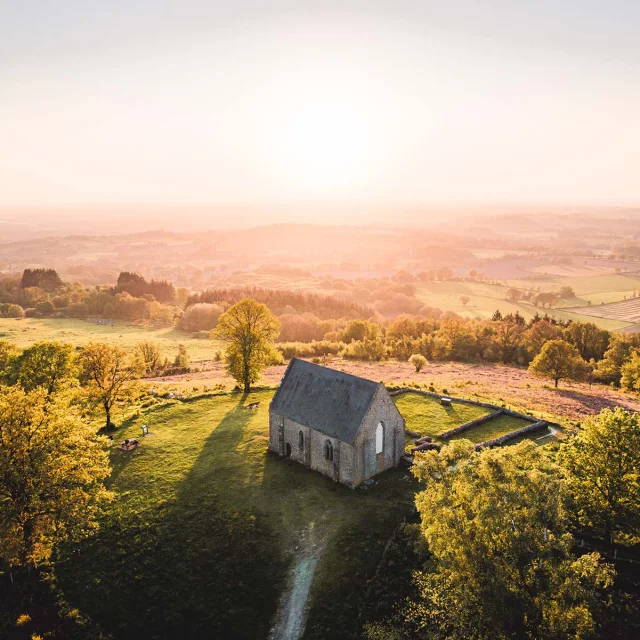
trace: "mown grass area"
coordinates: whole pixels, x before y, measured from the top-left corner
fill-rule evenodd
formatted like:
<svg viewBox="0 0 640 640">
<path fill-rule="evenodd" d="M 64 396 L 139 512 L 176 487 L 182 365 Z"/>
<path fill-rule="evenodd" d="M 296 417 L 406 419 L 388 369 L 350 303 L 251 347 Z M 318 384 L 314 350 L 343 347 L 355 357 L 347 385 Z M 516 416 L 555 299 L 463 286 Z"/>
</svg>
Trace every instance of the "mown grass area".
<svg viewBox="0 0 640 640">
<path fill-rule="evenodd" d="M 139 342 L 145 340 L 154 341 L 160 348 L 163 356 L 172 361 L 177 354 L 178 344 L 182 343 L 186 345 L 193 365 L 205 360 L 212 360 L 217 350 L 222 350 L 222 344 L 211 340 L 194 338 L 194 334 L 168 327 L 158 328 L 121 322 L 110 324 L 99 324 L 83 320 L 66 318 L 60 319 L 32 318 L 14 319 L 0 318 L 0 339 L 10 340 L 23 348 L 39 341 L 48 340 L 55 340 L 81 346 L 93 341 L 119 345 L 124 348 L 131 349 Z"/>
<path fill-rule="evenodd" d="M 134 452 L 111 451 L 113 472 L 109 483 L 115 494 L 98 534 L 82 545 L 63 548 L 56 563 L 59 585 L 68 601 L 117 638 L 266 638 L 292 562 L 296 560 L 304 533 L 312 529 L 323 551 L 318 562 L 306 638 L 357 638 L 358 607 L 390 533 L 412 508 L 415 486 L 404 469 L 381 475 L 375 485 L 353 491 L 290 461 L 268 454 L 268 406 L 273 390 L 244 394 L 234 393 L 156 405 L 120 429 L 114 439 L 140 435 L 140 424 L 147 423 L 151 433 Z M 258 411 L 246 410 L 246 403 L 260 401 Z"/>
<path fill-rule="evenodd" d="M 435 438 L 442 433 L 456 427 L 489 414 L 491 410 L 478 406 L 454 402 L 448 407 L 443 406 L 438 398 L 414 393 L 405 393 L 394 397 L 395 404 L 405 420 L 407 429 L 414 431 L 422 435 L 428 435 Z"/>
<path fill-rule="evenodd" d="M 496 438 L 531 424 L 529 421 L 509 415 L 499 415 L 471 429 L 460 434 L 458 438 L 465 438 L 475 443 L 479 443 Z"/>
<path fill-rule="evenodd" d="M 394 397 L 395 404 L 405 419 L 407 428 L 418 433 L 431 436 L 435 442 L 444 443 L 449 442 L 457 437 L 467 439 L 475 443 L 479 443 L 504 435 L 529 424 L 528 420 L 508 415 L 500 415 L 462 433 L 458 436 L 445 440 L 438 438 L 439 434 L 471 421 L 490 414 L 491 410 L 483 407 L 453 402 L 451 407 L 442 406 L 438 398 L 412 393 L 406 393 Z M 408 438 L 407 442 L 413 442 L 413 438 Z"/>
</svg>

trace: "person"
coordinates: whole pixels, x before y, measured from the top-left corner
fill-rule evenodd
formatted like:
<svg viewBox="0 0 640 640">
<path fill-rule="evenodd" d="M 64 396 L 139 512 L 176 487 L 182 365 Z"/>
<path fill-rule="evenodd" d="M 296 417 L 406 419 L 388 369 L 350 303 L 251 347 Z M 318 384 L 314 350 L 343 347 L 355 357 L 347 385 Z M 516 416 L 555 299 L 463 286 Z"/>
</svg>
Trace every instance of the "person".
<svg viewBox="0 0 640 640">
<path fill-rule="evenodd" d="M 109 434 L 109 446 L 111 447 L 113 444 L 113 435 Z"/>
</svg>

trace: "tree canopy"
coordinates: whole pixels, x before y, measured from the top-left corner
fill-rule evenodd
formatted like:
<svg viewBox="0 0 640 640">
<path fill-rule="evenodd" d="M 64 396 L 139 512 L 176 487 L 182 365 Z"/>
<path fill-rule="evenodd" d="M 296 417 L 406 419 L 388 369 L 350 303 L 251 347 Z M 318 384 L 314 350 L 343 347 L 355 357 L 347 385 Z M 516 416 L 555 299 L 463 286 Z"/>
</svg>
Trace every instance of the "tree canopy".
<svg viewBox="0 0 640 640">
<path fill-rule="evenodd" d="M 486 639 L 534 637 L 538 639 L 584 638 L 595 628 L 594 614 L 601 592 L 612 584 L 613 572 L 595 552 L 576 558 L 571 554 L 572 536 L 567 532 L 568 516 L 564 506 L 563 484 L 557 467 L 542 450 L 530 442 L 479 452 L 468 441 L 458 440 L 436 452 L 417 453 L 414 474 L 427 485 L 417 496 L 416 504 L 421 516 L 421 533 L 428 545 L 430 558 L 424 571 L 418 572 L 416 582 L 420 596 L 406 612 L 413 625 L 424 632 L 420 637 L 467 638 Z"/>
<path fill-rule="evenodd" d="M 44 387 L 27 392 L 18 386 L 3 388 L 0 394 L 0 554 L 9 565 L 35 566 L 48 561 L 55 543 L 84 536 L 97 527 L 96 519 L 100 506 L 111 497 L 102 482 L 111 474 L 104 439 L 97 436 L 80 418 L 64 395 L 49 399 Z"/>
<path fill-rule="evenodd" d="M 634 412 L 628 412 L 619 407 L 612 411 L 606 408 L 597 416 L 586 419 L 577 434 L 562 445 L 560 459 L 566 471 L 566 481 L 575 504 L 578 521 L 583 526 L 595 528 L 608 536 L 616 532 L 638 533 L 640 524 L 640 416 Z"/>
<path fill-rule="evenodd" d="M 235 304 L 220 316 L 214 335 L 217 338 L 227 343 L 226 354 L 227 368 L 232 377 L 243 386 L 244 392 L 249 392 L 251 385 L 257 381 L 262 371 L 273 359 L 273 342 L 280 330 L 280 324 L 276 317 L 272 315 L 266 305 L 247 298 Z"/>
<path fill-rule="evenodd" d="M 557 389 L 560 379 L 569 379 L 578 380 L 583 378 L 586 374 L 589 365 L 582 358 L 577 349 L 564 340 L 560 339 L 555 339 L 545 343 L 541 350 L 529 365 L 529 370 L 533 373 L 553 379 Z"/>
<path fill-rule="evenodd" d="M 111 419 L 113 406 L 116 402 L 125 398 L 132 389 L 132 382 L 144 373 L 144 362 L 135 354 L 131 355 L 125 350 L 119 347 L 100 343 L 91 343 L 84 347 L 81 353 L 82 375 L 89 397 L 94 403 L 102 406 L 105 412 L 107 430 L 113 427 Z"/>
</svg>

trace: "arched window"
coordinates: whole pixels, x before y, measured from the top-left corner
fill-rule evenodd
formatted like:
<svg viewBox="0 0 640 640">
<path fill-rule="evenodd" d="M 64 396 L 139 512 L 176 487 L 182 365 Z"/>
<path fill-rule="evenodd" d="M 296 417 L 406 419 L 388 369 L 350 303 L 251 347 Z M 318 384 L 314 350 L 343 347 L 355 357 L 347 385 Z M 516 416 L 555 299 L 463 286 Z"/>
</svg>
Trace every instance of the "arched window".
<svg viewBox="0 0 640 640">
<path fill-rule="evenodd" d="M 382 453 L 384 448 L 384 427 L 382 422 L 379 422 L 376 431 L 376 454 Z"/>
<path fill-rule="evenodd" d="M 299 434 L 299 450 L 302 451 L 304 450 L 304 435 L 302 431 L 300 429 Z"/>
<path fill-rule="evenodd" d="M 333 448 L 332 444 L 328 439 L 325 444 L 325 459 L 328 461 L 333 461 Z"/>
</svg>

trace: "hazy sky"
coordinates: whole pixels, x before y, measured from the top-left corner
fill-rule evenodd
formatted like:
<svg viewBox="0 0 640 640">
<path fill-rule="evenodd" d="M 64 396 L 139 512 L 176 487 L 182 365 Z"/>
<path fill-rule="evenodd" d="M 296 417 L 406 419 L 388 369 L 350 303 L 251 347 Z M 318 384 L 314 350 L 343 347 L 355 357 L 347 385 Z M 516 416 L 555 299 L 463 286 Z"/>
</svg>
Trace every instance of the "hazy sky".
<svg viewBox="0 0 640 640">
<path fill-rule="evenodd" d="M 200 203 L 281 204 L 336 202 L 390 204 L 479 203 L 640 204 L 640 2 L 633 0 L 452 0 L 306 2 L 186 0 L 0 0 L 0 205 L 99 203 Z"/>
</svg>

